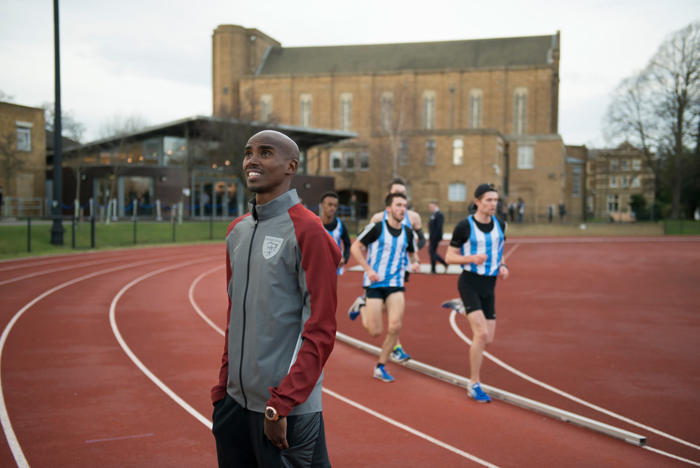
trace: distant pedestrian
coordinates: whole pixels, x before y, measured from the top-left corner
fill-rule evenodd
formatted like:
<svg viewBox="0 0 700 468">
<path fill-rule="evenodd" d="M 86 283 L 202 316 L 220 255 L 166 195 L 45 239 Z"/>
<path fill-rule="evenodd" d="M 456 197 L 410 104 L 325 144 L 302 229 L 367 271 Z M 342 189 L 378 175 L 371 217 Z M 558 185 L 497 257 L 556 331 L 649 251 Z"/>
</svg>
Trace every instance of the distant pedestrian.
<svg viewBox="0 0 700 468">
<path fill-rule="evenodd" d="M 431 273 L 436 274 L 436 263 L 441 263 L 447 270 L 447 264 L 443 258 L 439 255 L 438 250 L 439 244 L 442 239 L 443 235 L 444 216 L 440 210 L 437 202 L 430 202 L 429 207 L 431 214 L 429 221 L 429 250 L 431 262 Z"/>
<path fill-rule="evenodd" d="M 327 192 L 322 195 L 320 205 L 320 217 L 325 229 L 333 239 L 341 251 L 342 255 L 340 265 L 337 270 L 338 275 L 342 275 L 344 271 L 343 265 L 347 264 L 349 258 L 351 243 L 347 229 L 344 224 L 336 215 L 339 204 L 339 195 L 335 192 Z"/>
<path fill-rule="evenodd" d="M 517 207 L 516 203 L 511 201 L 508 205 L 508 210 L 509 218 L 511 222 L 515 222 L 515 215 Z"/>
<path fill-rule="evenodd" d="M 547 213 L 548 221 L 550 224 L 552 223 L 554 214 L 555 208 L 553 204 L 549 204 L 547 208 Z"/>
<path fill-rule="evenodd" d="M 518 218 L 518 223 L 522 223 L 525 212 L 525 203 L 523 199 L 519 197 L 518 200 L 517 210 Z"/>
<path fill-rule="evenodd" d="M 565 205 L 562 200 L 561 202 L 560 200 L 558 207 L 560 222 L 564 222 L 566 215 L 566 210 Z"/>
</svg>

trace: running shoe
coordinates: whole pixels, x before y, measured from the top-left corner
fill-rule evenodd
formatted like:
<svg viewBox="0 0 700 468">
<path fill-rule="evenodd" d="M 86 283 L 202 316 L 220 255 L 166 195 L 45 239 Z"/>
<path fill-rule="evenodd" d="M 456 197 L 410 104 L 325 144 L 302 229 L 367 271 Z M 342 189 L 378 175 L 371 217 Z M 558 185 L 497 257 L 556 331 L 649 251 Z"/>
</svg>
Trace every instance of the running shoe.
<svg viewBox="0 0 700 468">
<path fill-rule="evenodd" d="M 403 362 L 408 360 L 412 357 L 411 356 L 404 352 L 404 351 L 401 345 L 396 345 L 393 349 L 390 355 L 390 357 L 393 361 L 398 362 Z"/>
<path fill-rule="evenodd" d="M 360 295 L 362 296 L 358 296 L 348 310 L 348 315 L 351 320 L 355 320 L 360 313 L 360 308 L 365 306 L 366 300 L 365 295 Z"/>
<path fill-rule="evenodd" d="M 464 315 L 466 312 L 463 302 L 460 298 L 456 298 L 449 300 L 442 303 L 443 308 L 451 309 L 460 314 Z"/>
<path fill-rule="evenodd" d="M 490 403 L 491 399 L 488 394 L 484 392 L 479 383 L 478 382 L 468 387 L 468 392 L 469 396 L 477 402 L 484 403 Z"/>
<path fill-rule="evenodd" d="M 383 364 L 379 364 L 375 366 L 373 376 L 375 378 L 383 381 L 384 382 L 390 383 L 394 381 L 394 379 L 386 370 Z"/>
</svg>

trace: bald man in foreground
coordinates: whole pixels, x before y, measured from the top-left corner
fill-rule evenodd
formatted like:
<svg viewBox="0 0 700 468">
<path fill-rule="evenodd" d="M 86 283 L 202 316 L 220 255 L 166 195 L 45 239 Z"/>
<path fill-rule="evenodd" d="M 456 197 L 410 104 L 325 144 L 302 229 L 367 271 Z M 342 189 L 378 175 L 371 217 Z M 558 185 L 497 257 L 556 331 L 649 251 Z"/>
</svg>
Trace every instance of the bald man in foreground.
<svg viewBox="0 0 700 468">
<path fill-rule="evenodd" d="M 299 163 L 298 145 L 282 133 L 266 130 L 251 136 L 245 148 L 243 169 L 248 189 L 256 195 L 250 203 L 250 212 L 232 222 L 226 235 L 227 254 L 226 259 L 228 300 L 226 336 L 218 383 L 210 390 L 214 407 L 212 419 L 219 467 L 329 467 L 322 413 L 322 370 L 333 348 L 336 328 L 336 272 L 341 256 L 338 247 L 327 233 L 318 217 L 301 205 L 296 190 L 288 190 Z"/>
</svg>

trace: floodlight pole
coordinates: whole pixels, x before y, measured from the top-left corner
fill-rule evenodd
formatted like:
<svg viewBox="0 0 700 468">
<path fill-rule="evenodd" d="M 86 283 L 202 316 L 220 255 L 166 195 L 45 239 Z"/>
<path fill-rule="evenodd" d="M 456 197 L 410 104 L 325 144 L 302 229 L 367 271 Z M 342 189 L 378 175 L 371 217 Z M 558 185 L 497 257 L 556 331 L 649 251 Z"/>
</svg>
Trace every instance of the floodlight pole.
<svg viewBox="0 0 700 468">
<path fill-rule="evenodd" d="M 53 221 L 51 229 L 51 244 L 56 245 L 63 245 L 63 235 L 64 231 L 61 218 L 62 212 L 62 139 L 60 77 L 60 53 L 59 30 L 59 4 L 58 0 L 53 0 L 54 24 L 55 77 L 54 129 L 53 127 L 54 144 L 53 163 L 53 196 L 52 209 Z"/>
</svg>

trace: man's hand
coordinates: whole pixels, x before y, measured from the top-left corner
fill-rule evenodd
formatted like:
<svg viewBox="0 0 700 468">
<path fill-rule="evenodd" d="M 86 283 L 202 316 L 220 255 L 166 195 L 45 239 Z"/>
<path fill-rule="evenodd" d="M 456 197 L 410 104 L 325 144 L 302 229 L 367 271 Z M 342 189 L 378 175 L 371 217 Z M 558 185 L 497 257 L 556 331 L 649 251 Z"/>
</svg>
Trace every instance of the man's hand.
<svg viewBox="0 0 700 468">
<path fill-rule="evenodd" d="M 499 268 L 499 276 L 500 278 L 505 280 L 506 279 L 509 277 L 509 271 L 507 266 L 501 265 Z"/>
<path fill-rule="evenodd" d="M 420 262 L 414 262 L 412 263 L 410 268 L 412 272 L 419 272 L 421 267 Z"/>
<path fill-rule="evenodd" d="M 378 273 L 372 269 L 368 273 L 368 277 L 371 282 L 377 282 L 381 279 Z"/>
<path fill-rule="evenodd" d="M 339 266 L 344 266 L 346 263 L 343 257 L 341 257 L 339 264 Z"/>
<path fill-rule="evenodd" d="M 475 254 L 471 256 L 472 258 L 472 263 L 479 265 L 484 264 L 487 259 L 487 255 L 485 254 Z"/>
<path fill-rule="evenodd" d="M 264 432 L 266 436 L 274 446 L 280 449 L 285 449 L 290 448 L 286 438 L 287 425 L 287 421 L 286 417 L 281 417 L 276 421 L 271 421 L 265 418 L 264 425 Z"/>
</svg>

